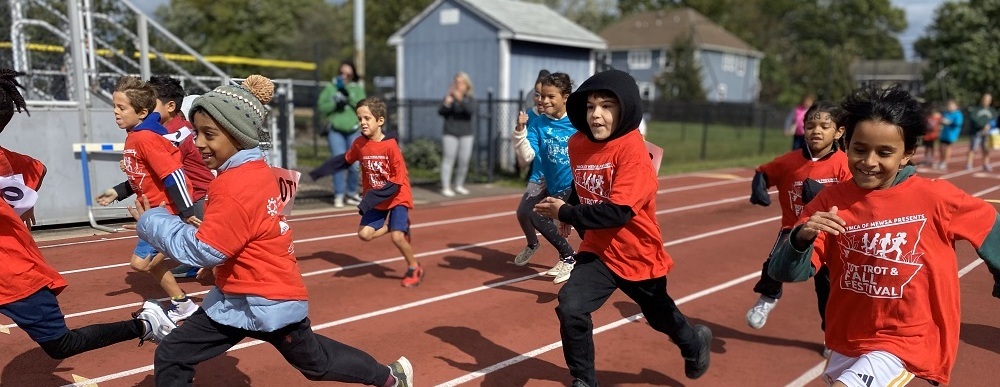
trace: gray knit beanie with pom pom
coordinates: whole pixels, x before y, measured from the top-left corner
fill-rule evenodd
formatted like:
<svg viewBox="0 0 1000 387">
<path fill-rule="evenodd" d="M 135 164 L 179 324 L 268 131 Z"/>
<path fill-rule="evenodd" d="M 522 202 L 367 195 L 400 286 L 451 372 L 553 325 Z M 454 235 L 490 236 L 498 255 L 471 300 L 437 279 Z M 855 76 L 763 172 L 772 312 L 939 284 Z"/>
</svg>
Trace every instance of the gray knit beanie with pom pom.
<svg viewBox="0 0 1000 387">
<path fill-rule="evenodd" d="M 264 107 L 272 99 L 274 91 L 274 84 L 270 79 L 256 74 L 248 77 L 240 86 L 230 85 L 219 86 L 213 90 L 198 97 L 192 104 L 191 111 L 202 108 L 236 139 L 242 149 L 249 149 L 259 146 L 261 132 L 267 112 Z"/>
</svg>

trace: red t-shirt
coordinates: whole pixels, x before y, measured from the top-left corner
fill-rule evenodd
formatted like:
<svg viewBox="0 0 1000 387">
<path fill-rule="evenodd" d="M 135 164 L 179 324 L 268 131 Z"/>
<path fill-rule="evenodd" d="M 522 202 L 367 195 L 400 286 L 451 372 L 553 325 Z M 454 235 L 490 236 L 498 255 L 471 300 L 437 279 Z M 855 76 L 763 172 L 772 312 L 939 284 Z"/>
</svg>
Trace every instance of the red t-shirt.
<svg viewBox="0 0 1000 387">
<path fill-rule="evenodd" d="M 608 203 L 630 206 L 635 215 L 624 227 L 586 230 L 579 250 L 594 253 L 617 275 L 627 280 L 638 281 L 665 276 L 674 263 L 664 249 L 656 216 L 655 197 L 658 186 L 657 177 L 641 134 L 637 131 L 632 131 L 625 135 L 605 143 L 594 143 L 581 133 L 574 134 L 568 141 L 569 155 L 575 187 L 582 205 Z"/>
<path fill-rule="evenodd" d="M 959 239 L 968 240 L 978 250 L 997 220 L 997 212 L 990 204 L 969 195 L 948 182 L 912 176 L 896 186 L 880 190 L 863 190 L 851 181 L 826 188 L 804 210 L 800 222 L 804 223 L 816 211 L 838 206 L 838 214 L 846 223 L 846 233 L 835 237 L 824 233 L 815 240 L 812 264 L 817 268 L 824 264 L 830 269 L 831 291 L 827 307 L 826 346 L 851 358 L 880 349 L 900 358 L 908 370 L 919 377 L 947 384 L 958 351 L 960 321 L 960 298 L 957 261 L 953 243 Z"/>
<path fill-rule="evenodd" d="M 46 286 L 58 294 L 67 284 L 57 271 L 46 263 L 37 245 L 26 226 L 10 206 L 0 201 L 0 265 L 0 306 L 25 298 Z M 10 151 L 0 147 L 0 176 L 22 175 L 26 186 L 38 190 L 44 166 L 41 162 L 30 157 Z"/>
<path fill-rule="evenodd" d="M 257 160 L 223 171 L 210 185 L 206 203 L 204 219 L 196 234 L 196 238 L 214 248 L 229 258 L 216 268 L 216 284 L 223 293 L 260 296 L 272 300 L 307 300 L 308 296 L 294 254 L 293 241 L 290 228 L 283 220 L 279 208 L 280 196 L 278 184 L 268 165 L 262 160 Z"/>
<path fill-rule="evenodd" d="M 36 191 L 40 189 L 41 181 L 46 171 L 45 166 L 38 160 L 28 156 L 11 151 L 0 146 L 0 176 L 8 176 L 21 175 L 26 186 Z"/>
<path fill-rule="evenodd" d="M 129 132 L 124 145 L 124 155 L 125 171 L 131 186 L 137 198 L 145 194 L 148 198 L 150 203 L 155 206 L 162 202 L 167 202 L 167 209 L 173 214 L 178 214 L 177 208 L 168 197 L 163 180 L 172 173 L 182 168 L 180 150 L 165 138 L 150 130 L 137 130 Z M 191 189 L 189 180 L 186 188 L 190 195 Z"/>
<path fill-rule="evenodd" d="M 178 114 L 163 125 L 168 131 L 166 138 L 172 142 L 181 150 L 182 158 L 182 164 L 185 174 L 192 186 L 194 194 L 192 198 L 195 201 L 199 200 L 205 196 L 209 185 L 215 176 L 205 165 L 200 152 L 196 147 L 192 130 L 193 126 L 183 117 Z"/>
<path fill-rule="evenodd" d="M 387 210 L 399 205 L 412 209 L 413 204 L 407 169 L 400 150 L 395 138 L 386 138 L 381 141 L 371 141 L 364 136 L 360 136 L 353 142 L 349 151 L 344 155 L 348 165 L 360 160 L 363 192 L 373 189 L 380 189 L 388 182 L 393 182 L 399 186 L 399 191 L 389 200 L 384 201 L 374 208 L 380 210 Z"/>
<path fill-rule="evenodd" d="M 779 204 L 782 212 L 782 229 L 789 229 L 795 225 L 804 206 L 802 199 L 802 188 L 804 179 L 809 178 L 827 186 L 843 181 L 850 180 L 852 175 L 848 168 L 847 157 L 844 152 L 838 151 L 831 153 L 816 161 L 806 158 L 801 150 L 794 150 L 779 156 L 770 162 L 760 166 L 757 171 L 763 172 L 766 176 L 770 187 L 777 187 Z"/>
</svg>

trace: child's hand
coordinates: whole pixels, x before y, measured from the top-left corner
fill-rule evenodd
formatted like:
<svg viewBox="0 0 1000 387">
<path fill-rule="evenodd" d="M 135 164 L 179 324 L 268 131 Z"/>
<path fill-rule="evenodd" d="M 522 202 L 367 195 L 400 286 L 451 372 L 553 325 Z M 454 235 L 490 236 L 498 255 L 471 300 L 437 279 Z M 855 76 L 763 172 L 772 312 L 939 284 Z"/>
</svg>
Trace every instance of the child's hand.
<svg viewBox="0 0 1000 387">
<path fill-rule="evenodd" d="M 196 274 L 196 279 L 202 280 L 200 279 L 214 278 L 215 276 L 216 267 L 206 268 L 202 267 L 204 268 L 199 268 L 199 269 Z"/>
<path fill-rule="evenodd" d="M 118 196 L 117 192 L 113 189 L 107 189 L 101 194 L 96 198 L 97 203 L 102 206 L 107 206 L 116 200 Z"/>
<path fill-rule="evenodd" d="M 202 222 L 202 220 L 195 216 L 191 216 L 185 220 L 185 222 L 192 225 L 196 227 L 199 227 Z"/>
<path fill-rule="evenodd" d="M 34 214 L 34 207 L 32 207 L 20 215 L 20 218 L 24 223 L 30 232 L 32 227 L 36 222 Z"/>
<path fill-rule="evenodd" d="M 808 243 L 815 239 L 822 231 L 834 235 L 838 235 L 846 231 L 844 227 L 846 223 L 843 219 L 837 216 L 838 208 L 834 205 L 829 212 L 818 211 L 812 215 L 809 219 L 800 229 L 796 235 L 797 239 L 804 243 Z"/>
<path fill-rule="evenodd" d="M 136 198 L 135 203 L 135 207 L 127 207 L 128 211 L 132 215 L 134 219 L 139 220 L 142 214 L 148 210 L 153 207 L 149 202 L 147 195 L 143 195 L 139 198 Z M 159 207 L 162 207 L 166 205 L 166 201 L 160 203 Z"/>
<path fill-rule="evenodd" d="M 528 118 L 527 114 L 523 111 L 520 111 L 518 117 L 517 124 L 514 130 L 519 132 L 525 130 L 526 125 Z"/>
<path fill-rule="evenodd" d="M 557 220 L 554 221 L 556 222 L 558 229 L 558 233 L 561 237 L 565 238 L 569 237 L 572 226 L 568 223 L 564 223 Z"/>
<path fill-rule="evenodd" d="M 558 219 L 558 212 L 560 207 L 566 203 L 562 200 L 557 198 L 551 197 L 546 197 L 540 202 L 534 206 L 534 211 L 538 214 L 551 219 Z"/>
</svg>

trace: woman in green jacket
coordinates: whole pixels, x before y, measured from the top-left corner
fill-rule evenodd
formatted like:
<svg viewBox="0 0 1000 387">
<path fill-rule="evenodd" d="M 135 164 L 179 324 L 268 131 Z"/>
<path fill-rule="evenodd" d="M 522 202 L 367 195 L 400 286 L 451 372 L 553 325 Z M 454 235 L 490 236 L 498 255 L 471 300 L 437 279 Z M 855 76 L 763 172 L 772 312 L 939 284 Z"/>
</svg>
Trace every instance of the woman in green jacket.
<svg viewBox="0 0 1000 387">
<path fill-rule="evenodd" d="M 359 136 L 358 121 L 353 107 L 366 96 L 363 85 L 359 81 L 360 77 L 357 73 L 354 64 L 350 61 L 343 61 L 339 68 L 339 75 L 322 92 L 317 103 L 319 114 L 327 120 L 327 136 L 331 155 L 344 154 Z M 360 203 L 359 190 L 359 168 L 358 163 L 354 163 L 349 169 L 339 171 L 333 175 L 333 181 L 334 203 L 335 207 L 343 207 L 346 199 L 347 204 L 356 205 Z"/>
</svg>

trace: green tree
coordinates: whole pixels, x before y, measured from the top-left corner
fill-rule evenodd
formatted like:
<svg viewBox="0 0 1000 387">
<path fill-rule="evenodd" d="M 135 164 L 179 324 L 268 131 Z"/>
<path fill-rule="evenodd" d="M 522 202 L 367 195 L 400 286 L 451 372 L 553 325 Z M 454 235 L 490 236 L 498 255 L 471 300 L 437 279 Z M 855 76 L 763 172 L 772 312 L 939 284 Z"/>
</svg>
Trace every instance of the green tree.
<svg viewBox="0 0 1000 387">
<path fill-rule="evenodd" d="M 673 44 L 670 50 L 670 57 L 673 63 L 672 70 L 663 72 L 656 80 L 656 84 L 660 97 L 666 100 L 695 101 L 703 101 L 707 98 L 702 87 L 699 63 L 695 59 L 695 46 L 690 36 L 687 39 L 681 39 Z"/>
<path fill-rule="evenodd" d="M 914 43 L 917 55 L 928 60 L 929 64 L 925 79 L 927 87 L 925 94 L 932 99 L 941 99 L 954 98 L 962 103 L 974 103 L 982 92 L 996 92 L 1000 83 L 1000 9 L 1000 0 L 975 0 L 966 2 L 946 2 L 936 9 L 932 24 L 927 28 L 927 34 Z"/>
</svg>

